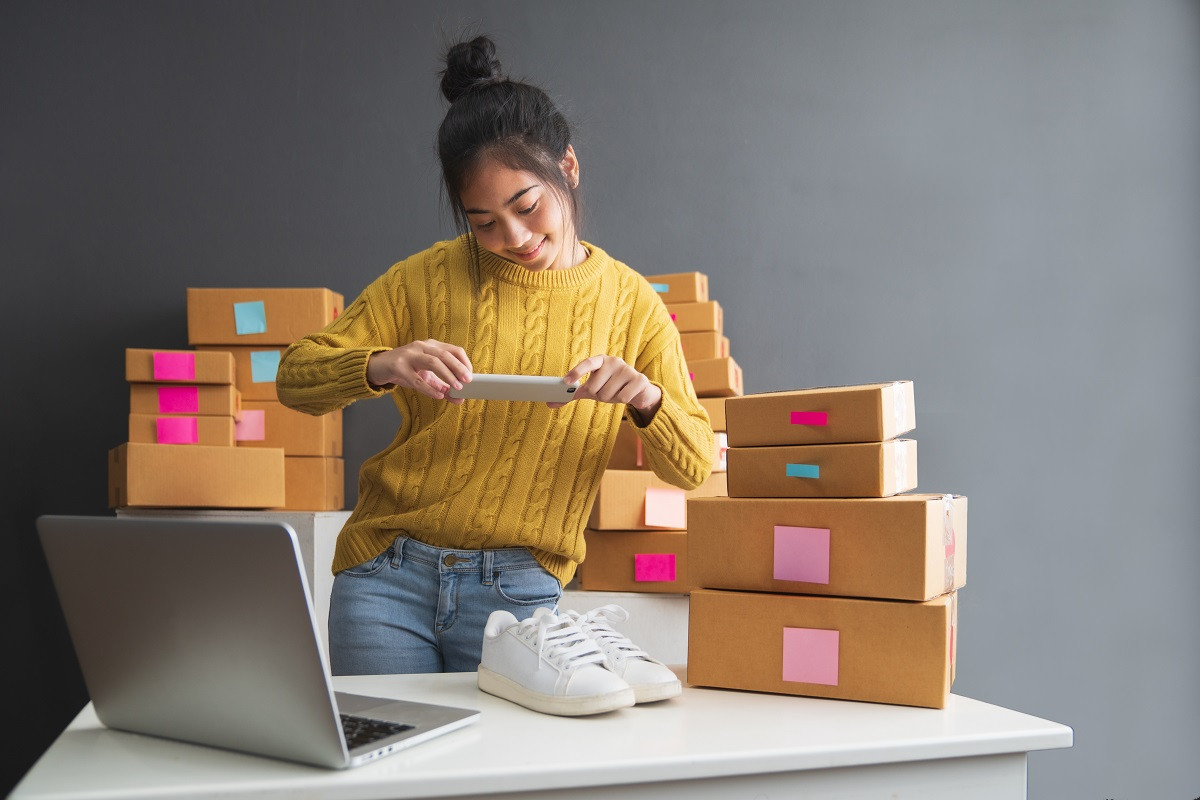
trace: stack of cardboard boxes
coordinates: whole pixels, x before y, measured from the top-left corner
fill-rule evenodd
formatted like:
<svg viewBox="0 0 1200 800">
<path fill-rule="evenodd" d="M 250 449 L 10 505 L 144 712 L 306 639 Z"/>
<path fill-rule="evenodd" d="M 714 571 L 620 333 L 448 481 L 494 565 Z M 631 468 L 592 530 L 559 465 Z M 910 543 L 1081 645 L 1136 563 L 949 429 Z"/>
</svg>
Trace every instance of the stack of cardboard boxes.
<svg viewBox="0 0 1200 800">
<path fill-rule="evenodd" d="M 917 486 L 916 442 L 899 436 L 915 428 L 912 382 L 903 382 L 746 395 L 727 401 L 729 497 L 689 500 L 689 563 L 693 588 L 690 594 L 688 680 L 695 685 L 943 708 L 954 678 L 958 589 L 965 584 L 967 499 L 961 495 L 905 494 Z"/>
<path fill-rule="evenodd" d="M 680 338 L 689 376 L 702 406 L 707 410 L 714 432 L 713 474 L 700 486 L 688 492 L 674 487 L 654 475 L 644 455 L 641 442 L 631 422 L 623 422 L 594 504 L 586 533 L 587 555 L 579 574 L 579 585 L 583 590 L 684 594 L 691 588 L 687 563 L 687 503 L 691 498 L 718 497 L 727 494 L 725 467 L 726 436 L 724 398 L 743 394 L 742 370 L 730 355 L 729 339 L 723 335 L 723 313 L 719 302 L 709 299 L 707 275 L 695 272 L 647 276 L 680 331 Z"/>
<path fill-rule="evenodd" d="M 128 349 L 126 371 L 131 388 L 130 441 L 110 452 L 109 478 L 111 507 L 166 507 L 263 508 L 293 510 L 338 510 L 344 506 L 341 411 L 315 418 L 286 408 L 277 399 L 274 378 L 282 352 L 292 342 L 336 319 L 343 305 L 342 296 L 327 289 L 187 289 L 188 337 L 193 350 Z"/>
</svg>

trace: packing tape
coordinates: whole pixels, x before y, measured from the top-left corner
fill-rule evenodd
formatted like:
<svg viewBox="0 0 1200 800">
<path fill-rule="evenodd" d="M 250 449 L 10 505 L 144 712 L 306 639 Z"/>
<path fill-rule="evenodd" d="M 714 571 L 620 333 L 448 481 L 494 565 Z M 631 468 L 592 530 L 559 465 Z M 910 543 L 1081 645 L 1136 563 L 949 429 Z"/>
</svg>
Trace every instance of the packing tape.
<svg viewBox="0 0 1200 800">
<path fill-rule="evenodd" d="M 953 518 L 954 495 L 947 494 L 942 497 L 943 509 L 943 534 L 944 556 L 944 589 L 947 593 L 953 589 L 955 582 L 955 563 L 956 541 Z"/>
<path fill-rule="evenodd" d="M 895 490 L 897 493 L 905 491 L 908 486 L 908 469 L 907 458 L 908 448 L 905 440 L 896 440 L 893 446 L 893 476 L 895 483 Z"/>
<path fill-rule="evenodd" d="M 898 436 L 907 426 L 905 424 L 908 408 L 907 395 L 902 388 L 903 381 L 896 381 L 893 385 L 893 400 L 892 407 L 895 432 Z"/>
</svg>

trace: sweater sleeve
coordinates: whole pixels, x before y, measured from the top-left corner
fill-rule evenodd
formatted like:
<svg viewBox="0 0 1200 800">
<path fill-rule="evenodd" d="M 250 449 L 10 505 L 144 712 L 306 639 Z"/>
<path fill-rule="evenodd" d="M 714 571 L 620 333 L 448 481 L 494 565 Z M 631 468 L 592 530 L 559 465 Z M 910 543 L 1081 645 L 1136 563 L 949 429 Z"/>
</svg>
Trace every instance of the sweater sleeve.
<svg viewBox="0 0 1200 800">
<path fill-rule="evenodd" d="M 372 354 L 386 351 L 405 343 L 398 318 L 404 316 L 404 293 L 401 278 L 405 262 L 400 262 L 375 281 L 328 326 L 291 344 L 281 357 L 276 382 L 279 400 L 284 406 L 312 415 L 321 415 L 344 407 L 357 400 L 384 395 L 388 390 L 372 386 L 367 379 L 367 363 Z"/>
<path fill-rule="evenodd" d="M 707 413 L 698 401 L 687 371 L 677 328 L 671 321 L 665 307 L 655 298 L 652 304 L 651 321 L 647 328 L 650 333 L 635 366 L 662 390 L 662 403 L 652 419 L 643 428 L 629 410 L 627 414 L 641 440 L 648 463 L 658 477 L 679 488 L 692 489 L 704 482 L 712 472 L 715 447 L 713 430 Z"/>
</svg>

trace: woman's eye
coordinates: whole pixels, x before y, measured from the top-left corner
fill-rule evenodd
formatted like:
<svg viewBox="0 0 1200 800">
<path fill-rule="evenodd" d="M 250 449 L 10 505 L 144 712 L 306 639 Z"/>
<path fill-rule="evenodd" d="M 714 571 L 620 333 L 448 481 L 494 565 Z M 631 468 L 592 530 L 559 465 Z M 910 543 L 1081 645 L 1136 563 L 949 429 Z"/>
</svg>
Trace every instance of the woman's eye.
<svg viewBox="0 0 1200 800">
<path fill-rule="evenodd" d="M 484 223 L 479 223 L 475 226 L 478 230 L 482 230 L 484 231 L 492 229 L 495 225 L 495 220 Z"/>
<path fill-rule="evenodd" d="M 528 208 L 520 210 L 519 213 L 523 215 L 528 215 L 537 209 L 540 201 L 532 203 Z"/>
</svg>

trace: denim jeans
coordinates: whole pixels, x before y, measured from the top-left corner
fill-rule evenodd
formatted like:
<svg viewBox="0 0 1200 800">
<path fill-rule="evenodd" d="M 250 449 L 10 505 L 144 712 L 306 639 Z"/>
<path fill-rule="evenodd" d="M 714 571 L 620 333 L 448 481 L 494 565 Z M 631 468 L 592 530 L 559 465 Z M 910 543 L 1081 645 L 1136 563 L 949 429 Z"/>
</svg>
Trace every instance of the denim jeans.
<svg viewBox="0 0 1200 800">
<path fill-rule="evenodd" d="M 558 580 L 541 566 L 525 547 L 484 550 L 440 549 L 401 535 L 377 558 L 340 572 L 334 578 L 328 618 L 331 668 L 334 675 L 454 672 L 477 670 L 480 660 L 484 627 L 491 612 L 506 608 L 519 619 L 530 617 L 538 606 L 556 608 L 562 590 Z"/>
</svg>

